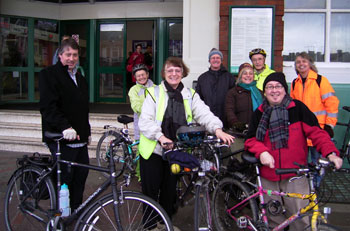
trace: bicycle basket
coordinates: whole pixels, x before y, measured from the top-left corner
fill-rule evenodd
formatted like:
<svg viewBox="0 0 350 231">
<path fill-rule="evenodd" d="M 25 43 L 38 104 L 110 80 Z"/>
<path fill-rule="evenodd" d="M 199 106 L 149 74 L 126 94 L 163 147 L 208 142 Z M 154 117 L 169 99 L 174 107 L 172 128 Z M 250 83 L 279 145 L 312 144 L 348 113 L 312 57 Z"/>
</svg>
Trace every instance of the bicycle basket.
<svg viewBox="0 0 350 231">
<path fill-rule="evenodd" d="M 206 131 L 204 127 L 197 124 L 191 124 L 193 125 L 186 126 L 182 126 L 179 128 L 178 128 L 176 133 L 178 140 L 182 143 L 191 147 L 197 146 L 197 145 L 201 144 L 206 134 Z"/>
<path fill-rule="evenodd" d="M 33 155 L 28 157 L 27 155 L 23 156 L 22 158 L 18 158 L 17 161 L 18 165 L 25 167 L 33 165 L 42 169 L 45 169 L 52 165 L 52 159 L 51 155 L 41 155 L 38 153 L 34 153 Z M 22 191 L 25 196 L 33 187 L 34 187 L 37 182 L 40 175 L 33 172 L 26 172 L 21 180 L 20 184 L 20 188 Z M 50 196 L 47 188 L 44 181 L 43 181 L 41 185 L 35 190 L 33 192 L 30 197 L 37 199 L 44 200 L 46 200 L 50 198 Z"/>
</svg>

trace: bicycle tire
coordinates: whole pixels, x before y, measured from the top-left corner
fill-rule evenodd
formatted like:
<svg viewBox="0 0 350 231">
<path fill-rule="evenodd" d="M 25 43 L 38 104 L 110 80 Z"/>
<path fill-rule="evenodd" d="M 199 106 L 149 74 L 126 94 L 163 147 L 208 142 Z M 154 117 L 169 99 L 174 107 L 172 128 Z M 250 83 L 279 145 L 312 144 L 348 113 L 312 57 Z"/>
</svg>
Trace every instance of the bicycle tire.
<svg viewBox="0 0 350 231">
<path fill-rule="evenodd" d="M 210 202 L 209 193 L 207 189 L 208 188 L 203 187 L 200 185 L 196 185 L 195 194 L 195 198 L 194 219 L 194 229 L 195 231 L 204 230 L 212 230 L 211 223 L 211 219 Z"/>
<path fill-rule="evenodd" d="M 140 193 L 134 192 L 124 192 L 118 195 L 120 199 L 122 195 L 122 202 L 118 203 L 119 216 L 123 230 L 149 230 L 157 225 L 158 227 L 162 226 L 162 230 L 173 231 L 173 227 L 170 218 L 162 207 L 152 199 Z M 117 225 L 114 218 L 114 202 L 112 193 L 110 193 L 84 210 L 85 211 L 79 218 L 74 229 L 75 231 L 96 230 L 102 230 L 107 231 L 112 230 L 116 230 Z M 145 215 L 145 210 L 151 212 L 146 214 Z"/>
<path fill-rule="evenodd" d="M 329 224 L 323 223 L 319 223 L 317 226 L 317 230 L 320 231 L 339 231 L 341 230 L 336 227 Z"/>
<path fill-rule="evenodd" d="M 20 202 L 21 198 L 32 189 L 35 184 L 38 177 L 44 169 L 34 166 L 27 166 L 19 169 L 12 175 L 8 185 L 5 197 L 4 209 L 6 229 L 10 231 L 37 230 L 45 230 L 47 223 L 49 220 L 49 211 L 56 209 L 56 195 L 55 188 L 50 177 L 44 179 L 43 183 L 38 186 L 24 202 Z M 48 199 L 43 198 L 43 193 L 48 194 Z M 39 221 L 40 218 L 43 221 Z"/>
<path fill-rule="evenodd" d="M 111 141 L 112 141 L 120 137 L 120 134 L 115 131 L 111 130 L 106 132 L 101 136 L 101 137 L 98 142 L 96 152 L 96 157 L 98 165 L 98 166 L 103 167 L 108 167 L 109 161 L 109 150 Z M 121 175 L 125 168 L 126 163 L 124 162 L 125 158 L 125 153 L 127 153 L 127 147 L 121 142 L 115 146 L 113 151 L 114 153 L 114 161 L 116 168 L 116 177 L 119 177 Z M 109 177 L 109 173 L 107 173 L 103 172 L 102 174 L 106 177 L 108 178 Z"/>
<path fill-rule="evenodd" d="M 214 191 L 212 199 L 213 223 L 217 231 L 228 230 L 246 230 L 244 229 L 239 229 L 235 220 L 230 216 L 232 215 L 237 218 L 244 216 L 250 218 L 255 223 L 258 219 L 258 206 L 254 198 L 250 199 L 244 206 L 242 209 L 233 210 L 229 216 L 226 210 L 232 207 L 240 202 L 249 196 L 250 189 L 248 185 L 237 180 L 232 178 L 226 177 L 220 181 Z"/>
</svg>

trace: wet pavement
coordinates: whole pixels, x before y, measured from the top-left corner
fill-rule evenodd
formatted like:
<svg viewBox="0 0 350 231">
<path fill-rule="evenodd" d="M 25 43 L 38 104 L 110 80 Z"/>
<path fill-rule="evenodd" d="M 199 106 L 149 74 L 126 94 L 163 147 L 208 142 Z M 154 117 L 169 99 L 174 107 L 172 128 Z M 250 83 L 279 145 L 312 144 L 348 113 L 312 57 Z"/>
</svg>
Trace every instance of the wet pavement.
<svg viewBox="0 0 350 231">
<path fill-rule="evenodd" d="M 350 229 L 350 174 L 342 173 L 331 173 L 333 174 L 328 174 L 323 187 L 324 195 L 322 202 L 328 202 L 327 206 L 332 208 L 332 212 L 329 218 L 329 222 L 345 231 Z M 4 199 L 6 191 L 7 182 L 16 168 L 16 159 L 26 153 L 20 153 L 0 151 L 0 230 L 5 230 L 4 223 Z M 193 199 L 189 204 L 183 207 L 180 207 L 173 219 L 173 224 L 183 231 L 188 231 L 193 230 Z M 90 171 L 86 185 L 85 196 L 87 196 L 94 191 L 105 179 L 100 172 Z M 141 189 L 139 184 L 135 179 L 127 190 L 131 190 L 140 191 Z M 95 159 L 90 159 L 90 163 L 95 165 L 97 164 Z"/>
</svg>

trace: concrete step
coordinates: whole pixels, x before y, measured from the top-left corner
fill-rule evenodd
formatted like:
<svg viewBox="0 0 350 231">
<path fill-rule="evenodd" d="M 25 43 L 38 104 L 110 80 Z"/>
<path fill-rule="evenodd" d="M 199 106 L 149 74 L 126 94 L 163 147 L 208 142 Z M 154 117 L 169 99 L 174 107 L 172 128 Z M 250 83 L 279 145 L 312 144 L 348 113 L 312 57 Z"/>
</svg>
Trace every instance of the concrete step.
<svg viewBox="0 0 350 231">
<path fill-rule="evenodd" d="M 0 150 L 3 151 L 23 152 L 27 152 L 32 153 L 37 152 L 45 154 L 50 154 L 49 150 L 44 144 L 41 139 L 36 138 L 24 137 L 16 137 L 12 136 L 14 137 L 0 137 Z M 92 142 L 90 146 L 88 147 L 89 153 L 89 157 L 91 158 L 95 158 L 96 156 L 96 152 L 97 142 Z"/>
<path fill-rule="evenodd" d="M 0 110 L 0 120 L 2 123 L 6 123 L 10 125 L 13 123 L 38 124 L 41 125 L 41 115 L 39 111 L 35 111 L 5 110 Z M 89 116 L 89 120 L 91 127 L 101 128 L 105 125 L 110 125 L 115 126 L 121 128 L 124 126 L 117 121 L 117 116 L 120 114 L 114 114 L 94 113 L 90 113 Z M 132 130 L 133 128 L 133 123 L 129 124 L 129 129 Z M 134 115 L 128 115 L 132 117 Z"/>
<path fill-rule="evenodd" d="M 0 122 L 0 137 L 19 137 L 36 138 L 41 139 L 42 137 L 42 133 L 41 124 L 16 123 L 4 123 Z M 92 137 L 92 141 L 96 141 L 97 142 L 105 131 L 106 130 L 101 127 L 92 127 L 91 129 Z M 133 135 L 132 132 L 133 132 L 131 129 L 130 134 Z"/>
<path fill-rule="evenodd" d="M 6 151 L 27 152 L 33 152 L 48 153 L 48 150 L 42 142 L 41 119 L 41 115 L 39 111 L 30 111 L 8 110 L 0 110 L 0 150 Z M 118 114 L 90 113 L 89 118 L 92 135 L 92 143 L 89 147 L 89 157 L 95 157 L 96 148 L 98 141 L 103 134 L 104 130 L 104 125 L 110 125 L 119 129 L 124 128 L 122 124 L 118 123 L 117 118 Z M 132 137 L 133 135 L 133 124 L 129 124 L 129 132 Z"/>
</svg>

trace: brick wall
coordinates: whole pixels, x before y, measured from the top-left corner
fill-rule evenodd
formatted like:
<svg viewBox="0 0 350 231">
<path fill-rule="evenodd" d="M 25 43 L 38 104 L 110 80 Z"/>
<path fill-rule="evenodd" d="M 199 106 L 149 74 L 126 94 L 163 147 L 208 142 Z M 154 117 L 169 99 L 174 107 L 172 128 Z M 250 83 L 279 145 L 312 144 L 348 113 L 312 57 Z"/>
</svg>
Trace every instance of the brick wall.
<svg viewBox="0 0 350 231">
<path fill-rule="evenodd" d="M 283 59 L 282 55 L 283 45 L 283 37 L 284 23 L 282 20 L 284 13 L 284 0 L 220 0 L 220 27 L 219 44 L 219 48 L 222 52 L 224 56 L 224 60 L 223 65 L 228 68 L 229 36 L 229 22 L 230 6 L 258 6 L 263 5 L 275 6 L 275 12 L 274 35 L 274 45 L 273 50 L 274 54 L 274 64 L 273 69 L 277 71 L 283 71 Z"/>
</svg>

